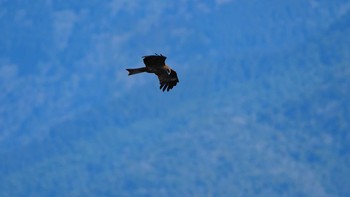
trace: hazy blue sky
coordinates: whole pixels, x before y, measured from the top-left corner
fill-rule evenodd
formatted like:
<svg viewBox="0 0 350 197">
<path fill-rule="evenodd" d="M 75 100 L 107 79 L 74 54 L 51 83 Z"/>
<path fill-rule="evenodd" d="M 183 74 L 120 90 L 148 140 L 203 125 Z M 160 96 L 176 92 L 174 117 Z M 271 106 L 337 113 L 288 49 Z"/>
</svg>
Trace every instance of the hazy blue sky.
<svg viewBox="0 0 350 197">
<path fill-rule="evenodd" d="M 350 84 L 350 0 L 269 0 L 180 0 L 176 1 L 114 0 L 102 1 L 92 0 L 78 1 L 56 0 L 0 0 L 0 183 L 0 196 L 316 196 L 350 196 L 350 190 L 350 122 L 349 88 Z M 179 75 L 180 83 L 169 92 L 160 91 L 156 76 L 148 75 L 127 76 L 126 68 L 142 66 L 142 56 L 160 52 L 168 57 L 167 62 Z"/>
</svg>

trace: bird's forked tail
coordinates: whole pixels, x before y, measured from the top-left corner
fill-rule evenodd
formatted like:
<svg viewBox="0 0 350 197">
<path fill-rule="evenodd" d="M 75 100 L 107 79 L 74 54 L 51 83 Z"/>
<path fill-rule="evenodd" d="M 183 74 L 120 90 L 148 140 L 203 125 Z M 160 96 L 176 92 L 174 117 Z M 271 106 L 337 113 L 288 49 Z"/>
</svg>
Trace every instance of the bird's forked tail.
<svg viewBox="0 0 350 197">
<path fill-rule="evenodd" d="M 146 72 L 146 67 L 140 67 L 142 68 L 129 69 L 125 69 L 129 72 L 128 75 L 138 74 L 139 73 Z"/>
</svg>

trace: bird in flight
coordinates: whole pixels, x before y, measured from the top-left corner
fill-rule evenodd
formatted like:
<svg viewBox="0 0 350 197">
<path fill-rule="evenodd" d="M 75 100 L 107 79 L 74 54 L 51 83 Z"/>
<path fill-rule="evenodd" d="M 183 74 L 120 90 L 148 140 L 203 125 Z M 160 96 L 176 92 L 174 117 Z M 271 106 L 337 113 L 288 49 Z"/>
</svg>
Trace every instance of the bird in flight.
<svg viewBox="0 0 350 197">
<path fill-rule="evenodd" d="M 145 72 L 149 73 L 153 73 L 156 74 L 159 80 L 160 84 L 160 89 L 164 92 L 165 90 L 169 91 L 171 89 L 175 86 L 176 86 L 179 81 L 178 76 L 177 78 L 177 73 L 167 65 L 165 63 L 166 57 L 161 54 L 160 55 L 156 54 L 155 55 L 143 56 L 143 61 L 145 65 L 145 67 L 129 69 L 125 69 L 130 73 L 127 75 L 131 75 Z"/>
</svg>

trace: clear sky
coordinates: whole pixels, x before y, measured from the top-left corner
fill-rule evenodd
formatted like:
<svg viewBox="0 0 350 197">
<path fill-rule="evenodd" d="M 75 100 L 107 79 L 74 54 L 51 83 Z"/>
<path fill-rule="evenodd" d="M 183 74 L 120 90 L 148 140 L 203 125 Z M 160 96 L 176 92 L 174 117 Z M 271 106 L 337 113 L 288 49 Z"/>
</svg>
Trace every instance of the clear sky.
<svg viewBox="0 0 350 197">
<path fill-rule="evenodd" d="M 176 1 L 114 0 L 99 1 L 95 0 L 76 1 L 54 0 L 0 0 L 0 196 L 316 196 L 350 196 L 350 167 L 350 107 L 349 103 L 350 71 L 350 0 L 269 0 L 180 0 Z M 142 56 L 158 53 L 167 56 L 167 64 L 177 71 L 180 83 L 169 92 L 160 92 L 158 78 L 149 74 L 127 76 L 126 68 L 143 67 Z"/>
</svg>

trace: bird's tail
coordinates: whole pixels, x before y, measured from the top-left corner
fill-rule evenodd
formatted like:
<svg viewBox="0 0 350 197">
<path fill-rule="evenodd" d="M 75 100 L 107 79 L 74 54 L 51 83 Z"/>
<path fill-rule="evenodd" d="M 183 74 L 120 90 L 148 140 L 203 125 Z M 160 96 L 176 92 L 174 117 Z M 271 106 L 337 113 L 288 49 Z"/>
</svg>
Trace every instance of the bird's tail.
<svg viewBox="0 0 350 197">
<path fill-rule="evenodd" d="M 140 67 L 142 68 L 129 69 L 125 69 L 129 72 L 128 75 L 138 74 L 139 73 L 146 72 L 146 67 Z"/>
</svg>

